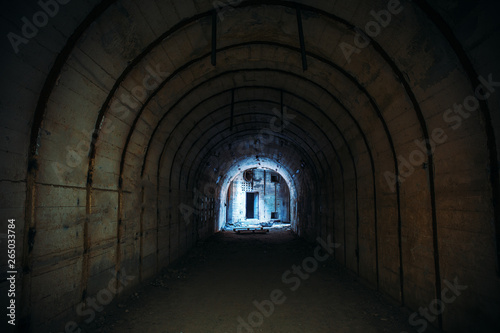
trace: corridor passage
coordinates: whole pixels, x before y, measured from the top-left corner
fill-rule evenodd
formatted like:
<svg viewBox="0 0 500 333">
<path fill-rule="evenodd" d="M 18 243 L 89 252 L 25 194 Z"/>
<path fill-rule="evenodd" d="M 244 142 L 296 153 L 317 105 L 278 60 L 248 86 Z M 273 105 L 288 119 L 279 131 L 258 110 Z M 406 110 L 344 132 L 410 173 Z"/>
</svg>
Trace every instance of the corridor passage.
<svg viewBox="0 0 500 333">
<path fill-rule="evenodd" d="M 3 43 L 0 48 L 0 308 L 0 333 L 80 333 L 95 332 L 172 333 L 343 332 L 500 333 L 500 32 L 500 0 L 23 0 L 5 2 L 0 20 Z M 269 227 L 283 223 L 289 230 L 274 230 L 268 234 L 234 234 L 234 228 Z M 318 241 L 339 243 L 332 253 L 317 250 Z"/>
<path fill-rule="evenodd" d="M 314 255 L 317 244 L 306 243 L 287 230 L 273 230 L 268 234 L 239 235 L 229 231 L 218 233 L 193 249 L 190 253 L 152 282 L 141 286 L 138 292 L 116 304 L 110 304 L 89 328 L 93 332 L 204 333 L 247 332 L 320 333 L 414 332 L 422 326 L 411 327 L 408 322 L 409 313 L 358 282 L 356 278 L 329 258 L 314 271 Z M 280 304 L 269 306 L 271 293 L 280 289 L 284 294 L 276 298 Z M 292 270 L 293 265 L 301 266 L 304 261 L 310 274 L 304 271 L 294 274 Z M 254 301 L 262 305 L 261 311 L 255 306 Z M 283 281 L 282 277 L 287 271 L 291 272 Z M 300 278 L 300 274 L 308 274 L 307 279 Z M 326 252 L 319 252 L 321 258 L 325 257 Z"/>
</svg>

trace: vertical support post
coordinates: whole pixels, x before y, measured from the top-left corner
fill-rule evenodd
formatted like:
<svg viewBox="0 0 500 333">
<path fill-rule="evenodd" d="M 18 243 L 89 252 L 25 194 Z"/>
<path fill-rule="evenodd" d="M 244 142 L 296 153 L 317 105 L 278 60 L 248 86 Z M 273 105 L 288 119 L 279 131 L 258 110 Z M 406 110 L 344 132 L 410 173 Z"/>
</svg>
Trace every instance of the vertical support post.
<svg viewBox="0 0 500 333">
<path fill-rule="evenodd" d="M 266 170 L 264 170 L 264 197 L 266 194 Z"/>
<path fill-rule="evenodd" d="M 302 17 L 301 12 L 300 5 L 297 5 L 296 9 L 297 17 L 298 29 L 300 45 L 301 52 L 302 56 L 302 61 L 303 69 L 305 72 L 308 68 L 305 46 L 305 42 L 303 30 Z"/>
<path fill-rule="evenodd" d="M 277 212 L 277 184 L 279 183 L 274 183 L 275 187 L 275 193 L 274 198 L 275 196 L 274 208 L 274 212 Z"/>
</svg>

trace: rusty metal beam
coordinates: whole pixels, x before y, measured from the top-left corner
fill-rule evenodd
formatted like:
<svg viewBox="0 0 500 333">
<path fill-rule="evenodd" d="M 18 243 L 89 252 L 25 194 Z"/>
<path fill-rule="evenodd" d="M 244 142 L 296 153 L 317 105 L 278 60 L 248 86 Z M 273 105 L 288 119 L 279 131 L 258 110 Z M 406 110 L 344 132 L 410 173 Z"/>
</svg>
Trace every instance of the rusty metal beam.
<svg viewBox="0 0 500 333">
<path fill-rule="evenodd" d="M 298 30 L 300 46 L 302 58 L 302 63 L 303 69 L 305 72 L 308 68 L 306 53 L 305 45 L 305 41 L 303 29 L 302 15 L 300 5 L 297 5 L 296 9 L 297 17 Z"/>
<path fill-rule="evenodd" d="M 212 66 L 216 66 L 216 57 L 217 49 L 216 51 L 217 45 L 217 14 L 215 10 L 214 10 L 212 14 L 212 45 L 211 62 Z"/>
</svg>

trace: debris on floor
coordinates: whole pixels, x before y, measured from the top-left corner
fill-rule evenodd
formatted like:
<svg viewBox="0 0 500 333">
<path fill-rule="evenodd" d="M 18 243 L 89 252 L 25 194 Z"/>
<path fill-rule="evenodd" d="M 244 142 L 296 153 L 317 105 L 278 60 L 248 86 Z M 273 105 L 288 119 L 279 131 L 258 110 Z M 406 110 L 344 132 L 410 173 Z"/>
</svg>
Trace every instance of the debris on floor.
<svg viewBox="0 0 500 333">
<path fill-rule="evenodd" d="M 391 333 L 404 331 L 415 332 L 408 321 L 410 313 L 387 299 L 384 295 L 366 286 L 350 271 L 332 259 L 324 262 L 304 278 L 293 274 L 293 280 L 282 280 L 283 273 L 290 272 L 290 268 L 314 254 L 317 244 L 307 242 L 289 231 L 271 229 L 269 235 L 256 237 L 243 237 L 231 231 L 219 233 L 197 244 L 194 249 L 168 269 L 162 270 L 155 280 L 164 289 L 148 284 L 139 286 L 139 293 L 128 299 L 120 299 L 116 306 L 110 306 L 96 316 L 96 321 L 84 332 L 121 333 L 149 332 L 154 333 L 218 333 L 238 331 L 238 317 L 245 318 L 260 311 L 255 305 L 265 304 L 271 292 L 279 289 L 284 295 L 283 304 L 273 306 L 274 313 L 267 318 L 262 315 L 263 321 L 253 332 L 294 332 L 298 333 L 363 332 Z M 429 324 L 428 333 L 435 332 Z M 206 261 L 201 260 L 206 256 Z"/>
<path fill-rule="evenodd" d="M 246 234 L 247 233 L 251 233 L 264 234 L 269 233 L 269 229 L 264 229 L 263 227 L 259 228 L 255 227 L 249 227 L 247 228 L 234 228 L 233 231 L 240 234 L 242 233 Z"/>
<path fill-rule="evenodd" d="M 188 274 L 187 273 L 187 269 L 185 268 L 181 268 L 179 269 L 167 269 L 163 271 L 163 273 L 150 283 L 153 286 L 157 287 L 168 288 L 169 282 L 168 284 L 168 280 L 179 279 L 186 279 Z"/>
<path fill-rule="evenodd" d="M 224 231 L 236 231 L 235 229 L 258 229 L 265 228 L 274 229 L 287 230 L 291 230 L 291 226 L 290 223 L 283 222 L 279 220 L 275 221 L 255 222 L 247 222 L 243 221 L 235 222 L 227 222 L 225 226 L 221 229 Z"/>
</svg>

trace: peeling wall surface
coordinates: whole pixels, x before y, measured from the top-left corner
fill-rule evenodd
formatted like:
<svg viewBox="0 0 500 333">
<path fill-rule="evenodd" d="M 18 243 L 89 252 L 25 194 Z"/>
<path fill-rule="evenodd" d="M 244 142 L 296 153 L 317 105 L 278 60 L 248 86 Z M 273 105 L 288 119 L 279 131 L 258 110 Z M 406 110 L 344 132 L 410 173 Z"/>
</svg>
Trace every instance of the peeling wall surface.
<svg viewBox="0 0 500 333">
<path fill-rule="evenodd" d="M 256 220 L 256 222 L 263 222 L 278 221 L 290 222 L 290 196 L 288 186 L 278 173 L 269 170 L 257 169 L 253 169 L 249 178 L 245 179 L 243 171 L 231 182 L 230 189 L 228 196 L 228 206 L 227 223 L 247 222 L 249 220 Z M 247 201 L 247 193 L 251 193 L 252 202 Z M 253 214 L 249 217 L 247 209 L 251 205 L 250 210 Z"/>
<path fill-rule="evenodd" d="M 225 205 L 231 180 L 245 169 L 264 168 L 278 172 L 290 188 L 290 221 L 293 232 L 309 240 L 329 236 L 342 246 L 335 251 L 335 259 L 371 287 L 412 311 L 442 298 L 450 280 L 468 287 L 431 325 L 448 332 L 472 332 L 476 324 L 499 328 L 500 298 L 500 52 L 499 1 L 353 0 L 263 1 L 139 0 L 27 0 L 6 2 L 1 14 L 0 167 L 0 291 L 3 310 L 15 299 L 18 332 L 61 332 L 88 297 L 109 289 L 115 298 L 133 291 L 141 282 L 148 281 L 202 240 L 220 231 L 228 211 Z M 15 263 L 8 255 L 8 230 L 15 231 Z M 9 270 L 15 272 L 16 297 L 7 299 L 11 285 Z"/>
</svg>

